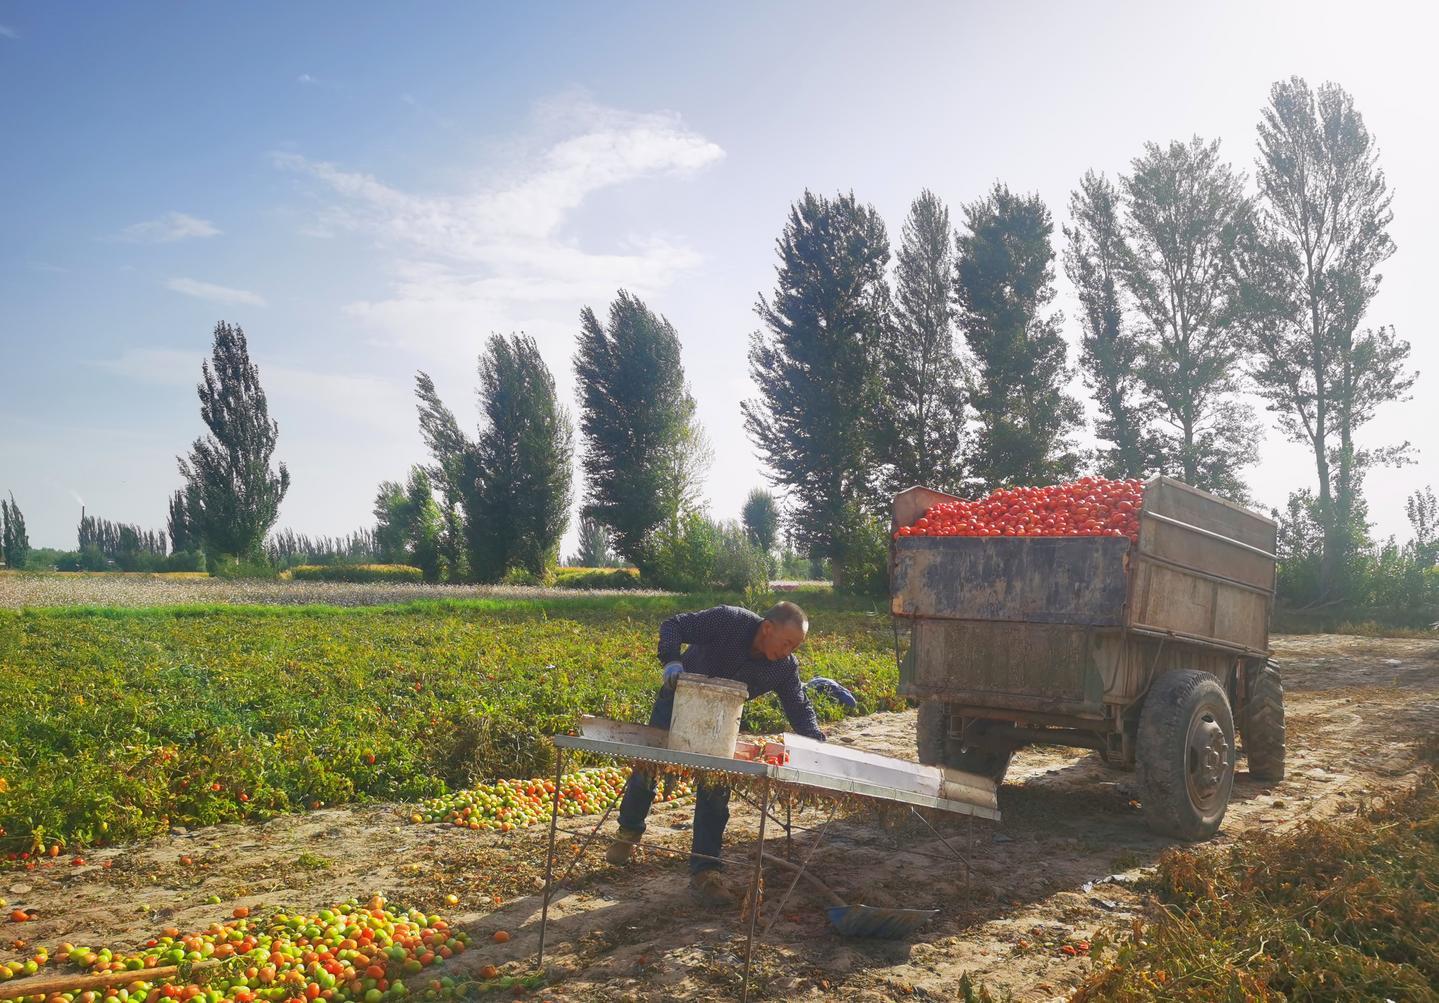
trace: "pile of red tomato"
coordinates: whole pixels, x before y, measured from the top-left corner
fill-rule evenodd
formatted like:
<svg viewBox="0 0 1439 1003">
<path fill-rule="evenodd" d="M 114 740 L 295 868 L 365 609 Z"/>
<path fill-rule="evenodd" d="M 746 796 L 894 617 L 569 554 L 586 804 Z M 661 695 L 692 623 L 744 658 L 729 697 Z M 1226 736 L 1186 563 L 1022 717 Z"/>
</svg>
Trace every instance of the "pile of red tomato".
<svg viewBox="0 0 1439 1003">
<path fill-rule="evenodd" d="M 1097 536 L 1126 537 L 1137 542 L 1144 486 L 1141 480 L 1114 480 L 1086 477 L 1073 482 L 1051 486 L 1001 489 L 978 501 L 957 500 L 934 505 L 912 525 L 899 528 L 894 534 L 896 538 L 912 536 Z"/>
<path fill-rule="evenodd" d="M 363 906 L 356 898 L 312 915 L 277 914 L 265 920 L 250 919 L 247 907 L 236 908 L 234 922 L 215 922 L 202 931 L 186 935 L 172 927 L 134 952 L 60 945 L 54 961 L 78 971 L 115 974 L 111 989 L 22 997 L 30 1003 L 385 1003 L 407 999 L 442 1001 L 459 997 L 467 980 L 438 975 L 441 963 L 468 948 L 469 935 L 452 929 L 440 916 L 391 908 L 378 895 Z M 210 959 L 235 959 L 231 967 L 211 972 L 204 986 L 186 979 L 167 981 L 149 977 L 148 969 Z M 51 959 L 43 949 L 28 961 L 0 965 L 0 982 L 34 973 Z M 0 999 L 11 997 L 22 983 L 0 988 Z"/>
</svg>

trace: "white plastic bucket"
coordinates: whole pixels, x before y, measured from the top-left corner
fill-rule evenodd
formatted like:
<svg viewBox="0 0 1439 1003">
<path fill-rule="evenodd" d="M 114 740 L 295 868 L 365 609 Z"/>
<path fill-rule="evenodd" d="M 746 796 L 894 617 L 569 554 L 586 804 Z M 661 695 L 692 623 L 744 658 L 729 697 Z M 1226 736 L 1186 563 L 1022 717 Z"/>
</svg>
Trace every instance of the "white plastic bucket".
<svg viewBox="0 0 1439 1003">
<path fill-rule="evenodd" d="M 668 740 L 668 749 L 733 759 L 739 732 L 742 709 L 748 695 L 747 686 L 742 682 L 683 672 L 678 679 Z"/>
</svg>

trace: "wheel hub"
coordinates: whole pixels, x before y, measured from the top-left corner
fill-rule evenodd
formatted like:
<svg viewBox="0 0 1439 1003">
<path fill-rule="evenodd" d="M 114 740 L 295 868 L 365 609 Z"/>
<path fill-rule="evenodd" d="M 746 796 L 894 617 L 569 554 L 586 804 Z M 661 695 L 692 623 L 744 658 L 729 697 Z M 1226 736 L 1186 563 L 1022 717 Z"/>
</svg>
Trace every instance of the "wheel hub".
<svg viewBox="0 0 1439 1003">
<path fill-rule="evenodd" d="M 1218 796 L 1221 785 L 1229 768 L 1229 743 L 1220 725 L 1210 717 L 1204 716 L 1196 720 L 1191 728 L 1188 742 L 1186 775 L 1192 800 L 1198 806 L 1205 809 L 1212 807 Z"/>
</svg>

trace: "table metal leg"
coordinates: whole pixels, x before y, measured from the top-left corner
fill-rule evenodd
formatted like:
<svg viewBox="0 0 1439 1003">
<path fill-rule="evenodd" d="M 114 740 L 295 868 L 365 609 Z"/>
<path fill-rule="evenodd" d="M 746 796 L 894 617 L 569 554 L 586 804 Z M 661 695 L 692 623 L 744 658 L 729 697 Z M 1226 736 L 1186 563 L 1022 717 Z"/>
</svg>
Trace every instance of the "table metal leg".
<svg viewBox="0 0 1439 1003">
<path fill-rule="evenodd" d="M 806 854 L 797 871 L 790 885 L 776 907 L 773 916 L 766 926 L 761 936 L 767 936 L 769 931 L 782 913 L 785 905 L 803 875 L 813 856 L 823 841 L 826 834 L 829 823 L 833 819 L 836 809 L 832 808 L 828 818 L 818 831 L 816 838 Z"/>
<path fill-rule="evenodd" d="M 910 810 L 912 814 L 922 822 L 930 831 L 950 852 L 954 857 L 964 864 L 966 873 L 966 891 L 970 888 L 970 859 L 959 852 L 951 845 L 928 819 L 911 805 Z M 971 841 L 971 854 L 972 852 L 972 839 Z M 971 822 L 974 816 L 970 816 Z"/>
<path fill-rule="evenodd" d="M 745 953 L 741 1003 L 747 1003 L 755 932 L 760 905 L 759 898 L 762 873 L 764 840 L 769 803 L 770 785 L 767 777 L 761 788 L 760 823 L 753 871 L 750 889 L 750 914 Z"/>
<path fill-rule="evenodd" d="M 542 971 L 547 928 L 548 912 L 553 890 L 553 868 L 556 849 L 556 833 L 563 772 L 564 750 L 556 748 L 556 765 L 555 788 L 552 795 L 552 809 L 549 829 L 545 869 L 545 884 L 536 968 Z"/>
<path fill-rule="evenodd" d="M 583 857 L 588 848 L 598 835 L 605 823 L 616 807 L 620 803 L 620 799 L 616 798 L 602 815 L 600 819 L 585 838 L 566 871 L 556 883 L 556 887 L 563 885 Z"/>
<path fill-rule="evenodd" d="M 786 859 L 792 861 L 793 857 L 792 846 L 792 798 L 786 793 L 785 802 L 785 810 L 786 818 L 784 827 L 785 831 L 786 845 Z"/>
</svg>

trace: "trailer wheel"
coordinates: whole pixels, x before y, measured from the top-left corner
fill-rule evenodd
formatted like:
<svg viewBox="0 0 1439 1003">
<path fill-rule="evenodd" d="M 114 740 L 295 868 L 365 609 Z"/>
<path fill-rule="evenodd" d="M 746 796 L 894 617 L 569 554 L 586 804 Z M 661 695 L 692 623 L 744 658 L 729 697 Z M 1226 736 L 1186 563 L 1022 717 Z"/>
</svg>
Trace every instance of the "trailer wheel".
<svg viewBox="0 0 1439 1003">
<path fill-rule="evenodd" d="M 1224 689 L 1212 675 L 1194 670 L 1178 670 L 1161 675 L 1153 683 L 1141 709 L 1137 742 L 1137 771 L 1146 823 L 1155 831 L 1191 842 L 1211 837 L 1220 827 L 1231 795 L 1236 757 L 1233 719 Z"/>
<path fill-rule="evenodd" d="M 1001 785 L 1014 752 L 970 748 L 949 736 L 950 716 L 948 706 L 943 700 L 924 700 L 919 705 L 917 715 L 917 750 L 919 761 L 925 765 L 941 765 L 986 777 Z M 1003 722 L 981 721 L 970 721 L 966 733 L 972 735 L 991 734 L 1000 729 L 1013 726 Z"/>
<path fill-rule="evenodd" d="M 1270 661 L 1264 666 L 1246 677 L 1247 689 L 1245 702 L 1240 714 L 1240 731 L 1250 776 L 1261 781 L 1279 781 L 1285 778 L 1285 722 L 1282 681 L 1276 663 Z"/>
</svg>

